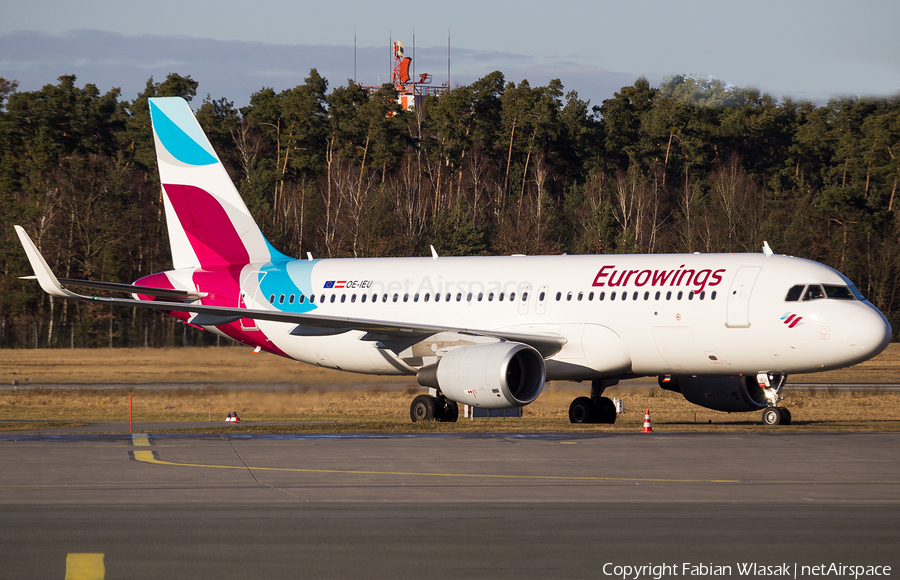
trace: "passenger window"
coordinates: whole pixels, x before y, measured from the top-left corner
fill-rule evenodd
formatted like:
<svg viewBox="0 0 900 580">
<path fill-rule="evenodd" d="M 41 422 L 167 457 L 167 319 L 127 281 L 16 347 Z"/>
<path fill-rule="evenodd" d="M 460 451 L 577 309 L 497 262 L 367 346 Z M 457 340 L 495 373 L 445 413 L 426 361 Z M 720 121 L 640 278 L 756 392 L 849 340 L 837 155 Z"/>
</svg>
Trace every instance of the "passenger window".
<svg viewBox="0 0 900 580">
<path fill-rule="evenodd" d="M 430 293 L 426 293 L 424 297 L 424 302 L 428 302 L 430 298 Z"/>
<path fill-rule="evenodd" d="M 545 299 L 545 292 L 541 292 L 539 295 L 539 302 L 543 302 Z"/>
<path fill-rule="evenodd" d="M 419 294 L 417 293 L 415 293 L 413 298 L 414 302 L 418 302 L 419 298 Z"/>
<path fill-rule="evenodd" d="M 605 292 L 601 292 L 599 295 L 599 300 L 602 301 L 605 299 Z"/>
<path fill-rule="evenodd" d="M 399 294 L 395 293 L 393 296 L 392 300 L 395 304 L 397 302 L 399 298 Z"/>
<path fill-rule="evenodd" d="M 594 292 L 590 292 L 588 296 L 588 301 L 593 301 L 594 297 Z"/>
<path fill-rule="evenodd" d="M 515 301 L 515 292 L 511 292 L 513 293 L 510 293 L 509 298 L 510 301 Z M 523 296 L 523 301 L 527 299 L 527 294 L 526 292 Z"/>
<path fill-rule="evenodd" d="M 435 296 L 435 302 L 439 302 L 440 300 L 441 295 L 438 293 L 436 293 Z"/>
<path fill-rule="evenodd" d="M 679 291 L 677 295 L 677 299 L 680 300 L 681 300 L 683 296 L 683 292 L 681 291 Z"/>
<path fill-rule="evenodd" d="M 310 296 L 310 303 L 313 304 L 315 303 L 315 296 L 314 294 Z"/>
<path fill-rule="evenodd" d="M 556 295 L 556 301 L 560 301 L 561 299 L 561 292 L 557 292 Z"/>
<path fill-rule="evenodd" d="M 361 296 L 361 302 L 364 303 L 367 301 L 367 296 L 369 295 L 363 294 Z"/>
<path fill-rule="evenodd" d="M 616 292 L 614 291 L 615 292 L 611 292 L 610 298 L 612 302 L 613 301 L 616 299 Z"/>
<path fill-rule="evenodd" d="M 341 296 L 341 303 L 345 303 L 347 295 L 343 294 Z"/>
<path fill-rule="evenodd" d="M 403 297 L 403 301 L 404 303 L 408 302 L 409 296 L 409 295 L 407 292 Z"/>
<path fill-rule="evenodd" d="M 688 300 L 693 300 L 694 294 L 693 290 L 688 293 Z"/>
<path fill-rule="evenodd" d="M 621 298 L 623 301 L 627 300 L 628 296 L 627 290 L 621 293 Z"/>
<path fill-rule="evenodd" d="M 468 293 L 467 296 L 467 301 L 470 302 L 472 301 L 473 295 L 472 293 Z"/>
<path fill-rule="evenodd" d="M 330 297 L 330 302 L 333 303 L 334 303 L 336 299 L 336 295 L 332 294 Z"/>
<path fill-rule="evenodd" d="M 705 296 L 705 291 L 701 291 L 699 295 L 700 300 L 704 300 Z"/>
<path fill-rule="evenodd" d="M 483 298 L 483 293 L 478 293 L 477 299 L 479 303 L 480 302 L 481 302 Z"/>
<path fill-rule="evenodd" d="M 671 291 L 667 291 L 666 296 L 666 300 L 671 300 L 672 294 L 672 292 Z"/>
<path fill-rule="evenodd" d="M 320 295 L 320 303 L 325 303 L 326 299 L 324 294 Z"/>
<path fill-rule="evenodd" d="M 633 294 L 632 299 L 634 300 L 638 300 L 638 293 L 636 290 Z"/>
<path fill-rule="evenodd" d="M 505 293 L 501 292 L 498 296 L 498 301 L 502 302 L 504 299 L 504 297 Z"/>
<path fill-rule="evenodd" d="M 571 291 L 567 293 L 567 301 L 571 301 L 573 296 L 573 294 Z"/>
<path fill-rule="evenodd" d="M 456 301 L 459 302 L 462 300 L 462 293 L 458 293 L 456 297 Z"/>
<path fill-rule="evenodd" d="M 279 298 L 279 304 L 283 304 L 285 299 L 285 295 L 283 293 Z"/>
<path fill-rule="evenodd" d="M 805 301 L 818 299 L 825 298 L 825 294 L 821 286 L 817 284 L 808 286 L 803 299 Z"/>
<path fill-rule="evenodd" d="M 492 292 L 488 294 L 488 300 L 490 303 L 493 299 L 494 295 Z"/>
<path fill-rule="evenodd" d="M 655 296 L 655 300 L 659 300 L 661 296 L 661 292 L 660 291 L 656 291 Z"/>
<path fill-rule="evenodd" d="M 305 300 L 305 296 L 302 294 L 301 293 L 298 300 L 299 304 L 304 304 Z"/>
<path fill-rule="evenodd" d="M 804 287 L 803 285 L 796 285 L 791 287 L 786 296 L 785 301 L 793 302 L 794 301 L 799 301 L 802 295 Z"/>
<path fill-rule="evenodd" d="M 714 291 L 711 294 L 711 300 L 715 300 L 718 292 Z"/>
<path fill-rule="evenodd" d="M 355 303 L 356 301 L 357 296 L 354 292 L 351 297 L 351 303 Z"/>
<path fill-rule="evenodd" d="M 276 295 L 272 294 L 269 299 L 269 302 L 273 304 L 274 304 L 275 300 L 275 296 Z"/>
<path fill-rule="evenodd" d="M 385 293 L 382 298 L 382 302 L 384 303 L 387 302 L 388 298 L 388 294 Z M 395 300 L 396 302 L 396 299 Z"/>
<path fill-rule="evenodd" d="M 650 293 L 648 292 L 650 291 L 646 291 L 644 295 L 644 301 L 649 300 Z"/>
<path fill-rule="evenodd" d="M 293 294 L 292 293 L 289 297 L 289 301 L 288 299 L 289 304 L 293 304 L 295 299 L 295 295 Z"/>
</svg>

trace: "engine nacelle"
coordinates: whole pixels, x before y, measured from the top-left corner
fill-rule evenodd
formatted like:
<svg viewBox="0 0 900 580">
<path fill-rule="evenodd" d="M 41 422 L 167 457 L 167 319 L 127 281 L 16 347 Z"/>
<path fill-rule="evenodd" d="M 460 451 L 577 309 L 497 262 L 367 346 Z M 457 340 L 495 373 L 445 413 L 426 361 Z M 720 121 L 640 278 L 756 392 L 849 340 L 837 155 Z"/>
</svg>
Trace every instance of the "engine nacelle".
<svg viewBox="0 0 900 580">
<path fill-rule="evenodd" d="M 436 364 L 421 368 L 417 374 L 417 380 L 421 385 L 439 389 L 447 399 L 472 406 L 491 409 L 504 409 L 522 407 L 534 401 L 542 391 L 546 376 L 543 358 L 538 351 L 528 345 L 512 342 L 497 342 L 499 343 L 464 346 L 448 352 Z"/>
<path fill-rule="evenodd" d="M 756 411 L 767 407 L 767 402 L 764 391 L 758 384 L 755 376 L 744 375 L 688 376 L 666 375 L 659 377 L 658 381 L 661 388 L 680 393 L 691 403 L 704 407 L 720 411 L 731 412 L 739 412 Z"/>
</svg>

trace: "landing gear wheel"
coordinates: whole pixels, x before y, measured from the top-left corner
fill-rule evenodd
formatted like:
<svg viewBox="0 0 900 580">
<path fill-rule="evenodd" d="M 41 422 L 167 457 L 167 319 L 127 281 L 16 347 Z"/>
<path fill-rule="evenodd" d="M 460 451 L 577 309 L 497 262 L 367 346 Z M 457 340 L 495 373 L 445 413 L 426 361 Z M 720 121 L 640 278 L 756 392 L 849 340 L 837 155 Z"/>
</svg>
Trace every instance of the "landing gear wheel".
<svg viewBox="0 0 900 580">
<path fill-rule="evenodd" d="M 455 401 L 445 400 L 445 407 L 441 419 L 444 422 L 457 422 L 459 414 L 459 409 L 458 405 Z"/>
<path fill-rule="evenodd" d="M 578 397 L 570 404 L 569 413 L 570 422 L 578 424 L 591 423 L 595 422 L 598 414 L 598 409 L 592 400 L 587 397 Z"/>
<path fill-rule="evenodd" d="M 438 405 L 438 399 L 429 395 L 419 395 L 413 399 L 410 409 L 410 415 L 412 422 L 427 421 L 434 420 L 438 418 L 436 414 L 436 409 Z"/>
<path fill-rule="evenodd" d="M 615 405 L 612 400 L 607 397 L 601 397 L 595 405 L 597 412 L 597 422 L 607 424 L 614 424 L 617 416 Z"/>
<path fill-rule="evenodd" d="M 769 407 L 763 411 L 762 418 L 763 423 L 770 426 L 779 425 L 785 425 L 790 423 L 790 413 L 784 414 L 785 409 L 776 407 Z"/>
<path fill-rule="evenodd" d="M 782 417 L 782 425 L 790 425 L 792 421 L 791 413 L 788 408 L 781 407 Z"/>
</svg>

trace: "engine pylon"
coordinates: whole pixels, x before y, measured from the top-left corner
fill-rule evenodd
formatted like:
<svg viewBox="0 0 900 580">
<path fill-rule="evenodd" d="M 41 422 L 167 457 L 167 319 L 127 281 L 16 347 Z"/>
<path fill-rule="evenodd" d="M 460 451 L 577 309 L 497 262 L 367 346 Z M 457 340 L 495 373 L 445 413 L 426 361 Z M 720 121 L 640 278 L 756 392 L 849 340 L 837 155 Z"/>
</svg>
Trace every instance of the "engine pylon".
<svg viewBox="0 0 900 580">
<path fill-rule="evenodd" d="M 650 412 L 647 408 L 645 416 L 643 427 L 641 433 L 652 433 L 651 421 L 650 416 Z"/>
</svg>

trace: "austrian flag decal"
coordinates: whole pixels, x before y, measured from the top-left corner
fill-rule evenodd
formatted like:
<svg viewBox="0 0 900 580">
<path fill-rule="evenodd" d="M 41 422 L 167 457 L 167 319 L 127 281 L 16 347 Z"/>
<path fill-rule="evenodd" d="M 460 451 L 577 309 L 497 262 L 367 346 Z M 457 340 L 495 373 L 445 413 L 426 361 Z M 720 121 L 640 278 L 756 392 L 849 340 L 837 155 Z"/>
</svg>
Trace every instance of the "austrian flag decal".
<svg viewBox="0 0 900 580">
<path fill-rule="evenodd" d="M 793 328 L 799 324 L 803 317 L 797 315 L 789 312 L 782 316 L 781 319 L 785 325 L 786 324 L 789 328 Z"/>
</svg>

